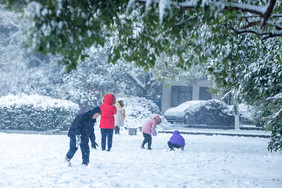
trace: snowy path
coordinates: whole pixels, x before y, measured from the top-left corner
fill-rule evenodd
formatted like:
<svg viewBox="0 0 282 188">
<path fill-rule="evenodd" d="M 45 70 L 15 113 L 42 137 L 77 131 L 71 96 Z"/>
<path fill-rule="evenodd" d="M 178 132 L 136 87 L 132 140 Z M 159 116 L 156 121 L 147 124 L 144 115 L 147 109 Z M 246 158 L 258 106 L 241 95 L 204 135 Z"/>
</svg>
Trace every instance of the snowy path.
<svg viewBox="0 0 282 188">
<path fill-rule="evenodd" d="M 229 129 L 225 130 L 221 129 L 206 129 L 192 128 L 174 127 L 168 127 L 163 130 L 159 131 L 161 133 L 171 133 L 171 135 L 174 131 L 175 130 L 179 130 L 181 134 L 200 135 L 207 135 L 211 136 L 216 135 L 235 136 L 254 137 L 269 138 L 271 137 L 271 133 L 270 131 L 258 130 L 241 130 Z"/>
<path fill-rule="evenodd" d="M 254 187 L 277 188 L 282 187 L 282 153 L 271 153 L 267 151 L 267 143 L 269 139 L 263 138 L 258 138 L 226 136 L 183 135 L 186 140 L 187 145 L 184 151 L 177 150 L 173 152 L 169 151 L 166 144 L 170 137 L 170 134 L 161 134 L 153 138 L 152 151 L 139 149 L 143 138 L 139 131 L 137 136 L 129 136 L 125 131 L 120 135 L 114 136 L 113 148 L 111 152 L 102 152 L 100 147 L 96 150 L 91 150 L 90 157 L 90 165 L 87 167 L 81 166 L 81 154 L 79 149 L 72 161 L 73 167 L 67 167 L 63 160 L 68 148 L 69 140 L 66 135 L 34 135 L 12 134 L 0 133 L 0 187 L 97 187 L 183 187 Z M 95 130 L 98 143 L 100 146 L 100 135 L 99 130 Z"/>
</svg>

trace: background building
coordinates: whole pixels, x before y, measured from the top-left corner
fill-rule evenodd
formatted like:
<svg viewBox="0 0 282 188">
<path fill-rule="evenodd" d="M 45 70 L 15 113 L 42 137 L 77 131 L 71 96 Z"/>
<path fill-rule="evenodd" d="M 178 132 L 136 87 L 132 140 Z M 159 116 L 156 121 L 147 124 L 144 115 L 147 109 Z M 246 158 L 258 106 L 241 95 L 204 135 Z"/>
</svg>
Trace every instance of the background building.
<svg viewBox="0 0 282 188">
<path fill-rule="evenodd" d="M 216 95 L 212 95 L 209 91 L 209 86 L 210 88 L 211 84 L 208 80 L 199 80 L 192 83 L 190 84 L 192 85 L 187 85 L 186 81 L 173 82 L 172 86 L 164 87 L 162 89 L 162 101 L 161 110 L 163 114 L 167 109 L 177 106 L 180 104 L 186 101 L 193 100 L 203 100 L 216 99 L 220 99 L 221 97 Z"/>
</svg>

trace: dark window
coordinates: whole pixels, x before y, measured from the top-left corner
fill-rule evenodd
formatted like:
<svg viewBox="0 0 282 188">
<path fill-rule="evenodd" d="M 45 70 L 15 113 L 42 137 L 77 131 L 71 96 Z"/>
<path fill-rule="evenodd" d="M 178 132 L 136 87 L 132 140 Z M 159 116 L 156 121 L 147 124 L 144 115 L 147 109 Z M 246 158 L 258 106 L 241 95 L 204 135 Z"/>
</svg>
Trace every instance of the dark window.
<svg viewBox="0 0 282 188">
<path fill-rule="evenodd" d="M 172 96 L 171 106 L 173 107 L 177 106 L 182 103 L 187 101 L 192 100 L 192 86 L 172 86 L 171 90 Z"/>
<path fill-rule="evenodd" d="M 208 90 L 210 88 L 206 87 L 200 87 L 199 90 L 199 100 L 208 100 L 212 99 L 212 95 L 210 94 Z"/>
</svg>

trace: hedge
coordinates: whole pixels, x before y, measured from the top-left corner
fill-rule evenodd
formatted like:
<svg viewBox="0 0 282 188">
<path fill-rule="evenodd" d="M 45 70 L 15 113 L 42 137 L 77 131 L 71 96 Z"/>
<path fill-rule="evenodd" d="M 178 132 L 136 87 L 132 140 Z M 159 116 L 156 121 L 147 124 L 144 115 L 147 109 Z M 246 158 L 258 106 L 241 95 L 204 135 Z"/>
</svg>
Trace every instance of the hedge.
<svg viewBox="0 0 282 188">
<path fill-rule="evenodd" d="M 46 131 L 64 131 L 68 130 L 68 129 L 79 109 L 78 105 L 70 101 L 55 99 L 46 96 L 34 95 L 13 95 L 11 94 L 0 98 L 0 129 L 5 130 L 23 130 Z"/>
</svg>

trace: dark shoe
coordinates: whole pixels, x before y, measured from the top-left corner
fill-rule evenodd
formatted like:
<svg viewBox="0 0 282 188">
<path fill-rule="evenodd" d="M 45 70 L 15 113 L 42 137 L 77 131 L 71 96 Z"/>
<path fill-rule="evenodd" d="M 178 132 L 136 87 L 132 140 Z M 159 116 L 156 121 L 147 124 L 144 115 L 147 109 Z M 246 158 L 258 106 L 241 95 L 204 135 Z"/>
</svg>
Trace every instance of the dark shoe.
<svg viewBox="0 0 282 188">
<path fill-rule="evenodd" d="M 145 149 L 145 147 L 143 146 L 141 146 L 141 149 Z"/>
<path fill-rule="evenodd" d="M 68 166 L 71 166 L 71 163 L 69 158 L 65 157 L 65 160 L 64 158 L 65 164 L 66 162 Z"/>
<path fill-rule="evenodd" d="M 88 166 L 90 164 L 88 163 L 82 163 L 83 166 Z"/>
<path fill-rule="evenodd" d="M 65 162 L 69 162 L 71 160 L 69 158 L 65 156 Z"/>
<path fill-rule="evenodd" d="M 148 150 L 152 150 L 152 148 L 148 148 Z"/>
</svg>

